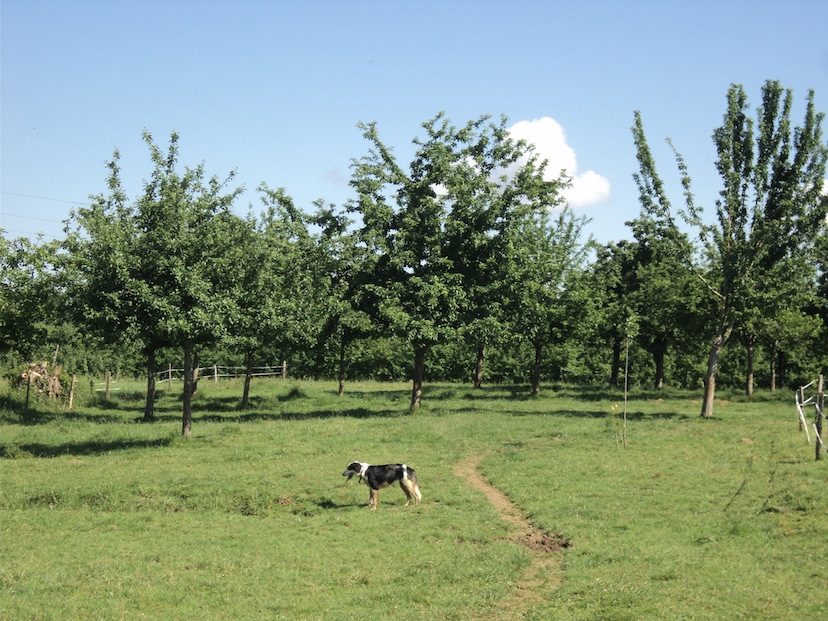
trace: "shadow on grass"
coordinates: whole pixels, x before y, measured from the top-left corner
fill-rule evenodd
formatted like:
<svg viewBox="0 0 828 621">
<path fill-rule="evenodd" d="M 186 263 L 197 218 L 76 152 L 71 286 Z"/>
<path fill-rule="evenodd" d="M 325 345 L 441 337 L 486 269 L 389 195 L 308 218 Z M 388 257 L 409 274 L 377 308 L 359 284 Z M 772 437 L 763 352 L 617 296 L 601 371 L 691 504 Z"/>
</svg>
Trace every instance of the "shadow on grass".
<svg viewBox="0 0 828 621">
<path fill-rule="evenodd" d="M 66 421 L 81 421 L 93 423 L 108 424 L 125 422 L 124 417 L 116 414 L 108 414 L 88 413 L 72 411 L 52 410 L 25 409 L 4 416 L 2 422 L 27 426 L 28 425 L 39 425 L 51 423 L 57 420 Z"/>
<path fill-rule="evenodd" d="M 85 441 L 51 445 L 38 443 L 7 446 L 0 446 L 0 458 L 18 458 L 22 457 L 51 458 L 61 456 L 91 456 L 132 449 L 138 449 L 159 448 L 169 446 L 175 441 L 171 438 L 159 438 L 161 439 L 141 440 Z"/>
<path fill-rule="evenodd" d="M 367 506 L 367 502 L 353 502 L 343 503 L 337 502 L 329 498 L 325 498 L 313 502 L 314 505 L 321 509 L 327 510 L 342 509 L 352 509 Z"/>
<path fill-rule="evenodd" d="M 570 418 L 601 419 L 613 416 L 609 410 L 574 410 L 570 408 L 564 409 L 563 408 L 531 411 L 519 410 L 511 410 L 500 408 L 470 407 L 454 410 L 454 412 L 503 414 L 516 417 L 527 416 L 558 416 Z M 652 412 L 648 413 L 639 411 L 627 412 L 627 420 L 631 421 L 664 420 L 688 420 L 694 417 L 682 413 L 673 411 L 663 412 Z M 623 416 L 619 411 L 613 415 L 619 418 Z"/>
<path fill-rule="evenodd" d="M 412 415 L 410 410 L 373 410 L 361 407 L 336 410 L 327 410 L 323 409 L 304 412 L 271 412 L 252 410 L 241 411 L 232 410 L 224 414 L 193 412 L 194 425 L 200 422 L 236 422 L 240 423 L 270 421 L 317 420 L 335 418 L 354 418 L 358 419 L 381 418 L 397 418 Z M 180 412 L 178 415 L 163 415 L 154 417 L 156 422 L 177 422 L 181 420 Z"/>
<path fill-rule="evenodd" d="M 347 391 L 342 401 L 330 395 L 320 399 L 298 385 L 284 393 L 270 396 L 255 395 L 250 397 L 250 408 L 240 409 L 241 395 L 210 395 L 208 391 L 196 393 L 193 403 L 193 421 L 214 422 L 243 422 L 337 418 L 341 417 L 361 419 L 398 417 L 412 414 L 407 405 L 410 395 L 408 389 L 390 388 Z M 544 388 L 540 396 L 532 396 L 526 384 L 489 384 L 477 389 L 467 384 L 437 384 L 426 386 L 422 403 L 437 410 L 444 404 L 455 402 L 447 411 L 456 412 L 492 412 L 517 416 L 542 415 L 600 419 L 612 415 L 607 409 L 597 409 L 588 405 L 582 410 L 571 406 L 572 401 L 588 404 L 618 398 L 620 390 L 597 386 L 582 386 L 554 385 Z M 2 417 L 2 421 L 28 425 L 45 424 L 56 420 L 83 421 L 95 423 L 143 422 L 143 393 L 130 392 L 113 396 L 108 400 L 102 397 L 97 398 L 84 409 L 72 412 L 51 409 L 20 411 Z M 181 421 L 181 395 L 159 391 L 153 422 Z M 692 417 L 673 411 L 648 413 L 628 412 L 628 420 L 688 419 Z M 687 395 L 640 390 L 630 398 L 639 401 L 683 400 Z M 508 402 L 517 404 L 534 403 L 530 411 L 508 408 Z M 503 407 L 487 407 L 487 403 L 503 404 Z M 561 400 L 571 401 L 568 407 Z"/>
</svg>

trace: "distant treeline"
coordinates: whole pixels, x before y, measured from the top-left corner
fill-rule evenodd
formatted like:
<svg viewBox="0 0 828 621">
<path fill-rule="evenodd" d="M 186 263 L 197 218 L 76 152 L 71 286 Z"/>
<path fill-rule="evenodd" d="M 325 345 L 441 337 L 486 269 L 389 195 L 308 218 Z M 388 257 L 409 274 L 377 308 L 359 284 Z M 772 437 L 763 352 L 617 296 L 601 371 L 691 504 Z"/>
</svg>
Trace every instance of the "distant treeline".
<svg viewBox="0 0 828 621">
<path fill-rule="evenodd" d="M 550 381 L 661 387 L 668 385 L 704 389 L 703 416 L 711 415 L 715 384 L 752 388 L 805 384 L 828 367 L 828 201 L 824 188 L 828 150 L 810 92 L 802 125 L 791 125 L 792 92 L 767 81 L 755 116 L 740 85 L 730 87 L 722 126 L 713 131 L 723 188 L 714 208 L 705 213 L 695 202 L 690 175 L 679 152 L 672 151 L 682 178 L 681 207 L 673 206 L 659 174 L 638 112 L 631 129 L 640 169 L 632 172 L 639 189 L 640 215 L 628 224 L 632 239 L 600 245 L 582 234 L 587 220 L 566 205 L 561 192 L 571 181 L 539 161 L 532 145 L 511 139 L 504 119 L 478 118 L 458 127 L 441 114 L 423 124 L 412 161 L 400 163 L 374 123 L 361 125 L 369 149 L 352 163 L 353 199 L 341 207 L 318 201 L 308 211 L 298 208 L 285 190 L 262 185 L 256 190 L 261 206 L 242 218 L 232 212 L 242 190 L 233 186 L 233 175 L 207 178 L 203 166 L 179 167 L 177 133 L 164 153 L 145 132 L 152 168 L 139 196 L 129 199 L 123 191 L 117 150 L 108 165 L 107 190 L 72 214 L 63 240 L 48 242 L 3 238 L 0 319 L 2 363 L 8 370 L 42 358 L 78 374 L 100 374 L 106 370 L 148 378 L 147 416 L 152 417 L 153 374 L 168 365 L 185 368 L 184 429 L 198 361 L 249 367 L 288 361 L 291 377 L 338 378 L 344 391 L 347 379 L 412 380 L 412 408 L 419 405 L 424 380 L 526 383 L 533 394 Z"/>
</svg>

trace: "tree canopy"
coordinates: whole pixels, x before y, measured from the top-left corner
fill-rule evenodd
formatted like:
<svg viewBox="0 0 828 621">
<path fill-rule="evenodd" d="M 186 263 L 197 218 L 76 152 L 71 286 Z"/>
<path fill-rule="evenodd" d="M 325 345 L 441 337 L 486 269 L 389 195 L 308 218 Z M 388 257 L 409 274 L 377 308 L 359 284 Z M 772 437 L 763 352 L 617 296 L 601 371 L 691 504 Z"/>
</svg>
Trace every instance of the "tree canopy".
<svg viewBox="0 0 828 621">
<path fill-rule="evenodd" d="M 716 380 L 752 391 L 755 381 L 771 389 L 824 372 L 828 353 L 818 346 L 828 335 L 826 271 L 828 212 L 825 177 L 828 154 L 812 92 L 807 94 L 802 125 L 792 125 L 793 93 L 768 80 L 753 117 L 744 88 L 731 85 L 722 124 L 712 132 L 722 189 L 711 214 L 696 203 L 689 170 L 677 149 L 670 144 L 681 178 L 683 198 L 673 206 L 636 111 L 632 130 L 640 213 L 628 223 L 629 238 L 599 246 L 584 235 L 587 217 L 567 205 L 563 194 L 570 181 L 540 160 L 533 145 L 511 137 L 507 119 L 484 116 L 456 125 L 441 112 L 423 124 L 407 163 L 382 139 L 376 122 L 358 125 L 368 148 L 352 162 L 353 199 L 341 207 L 316 200 L 311 211 L 296 205 L 285 189 L 262 182 L 246 217 L 236 215 L 243 188 L 233 187 L 234 174 L 208 177 L 204 165 L 181 166 L 176 132 L 165 151 L 144 131 L 151 166 L 138 197 L 126 197 L 117 149 L 106 165 L 106 189 L 72 214 L 62 243 L 2 238 L 0 245 L 0 351 L 8 368 L 51 357 L 86 373 L 116 366 L 148 377 L 144 420 L 153 421 L 158 363 L 183 360 L 182 434 L 192 432 L 192 400 L 202 356 L 220 357 L 246 368 L 241 407 L 248 407 L 253 364 L 289 360 L 295 375 L 338 378 L 341 395 L 347 378 L 411 379 L 411 407 L 420 407 L 425 379 L 528 382 L 531 394 L 539 394 L 542 382 L 571 381 L 618 385 L 622 347 L 626 347 L 629 378 L 655 387 L 705 385 L 702 416 L 711 417 Z"/>
</svg>

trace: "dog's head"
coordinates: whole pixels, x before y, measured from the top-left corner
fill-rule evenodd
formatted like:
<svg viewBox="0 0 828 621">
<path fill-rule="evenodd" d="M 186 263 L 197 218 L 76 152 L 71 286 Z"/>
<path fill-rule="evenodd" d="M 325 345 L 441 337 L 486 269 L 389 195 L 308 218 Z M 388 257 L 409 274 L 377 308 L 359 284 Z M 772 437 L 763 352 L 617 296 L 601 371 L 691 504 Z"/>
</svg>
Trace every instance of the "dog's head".
<svg viewBox="0 0 828 621">
<path fill-rule="evenodd" d="M 354 475 L 361 477 L 363 473 L 364 469 L 367 464 L 363 464 L 362 462 L 358 462 L 354 461 L 349 464 L 346 469 L 343 473 L 343 476 L 347 476 L 349 481 Z"/>
</svg>

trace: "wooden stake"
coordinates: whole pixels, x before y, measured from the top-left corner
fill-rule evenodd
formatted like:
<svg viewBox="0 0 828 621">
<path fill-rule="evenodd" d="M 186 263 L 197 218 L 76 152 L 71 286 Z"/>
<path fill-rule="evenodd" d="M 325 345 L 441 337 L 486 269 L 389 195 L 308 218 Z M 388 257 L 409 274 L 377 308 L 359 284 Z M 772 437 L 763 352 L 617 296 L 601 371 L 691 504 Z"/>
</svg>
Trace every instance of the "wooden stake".
<svg viewBox="0 0 828 621">
<path fill-rule="evenodd" d="M 815 427 L 817 438 L 815 453 L 815 460 L 821 460 L 822 456 L 822 450 L 823 422 L 824 416 L 823 411 L 824 405 L 823 382 L 823 375 L 819 375 L 817 385 Z"/>
<path fill-rule="evenodd" d="M 105 388 L 105 397 L 108 401 L 110 398 L 111 375 L 111 371 L 107 371 L 106 373 Z"/>
<path fill-rule="evenodd" d="M 69 410 L 71 411 L 73 408 L 74 399 L 75 391 L 77 380 L 77 374 L 73 374 L 70 388 L 69 399 Z"/>
</svg>

